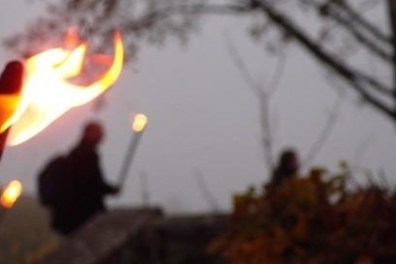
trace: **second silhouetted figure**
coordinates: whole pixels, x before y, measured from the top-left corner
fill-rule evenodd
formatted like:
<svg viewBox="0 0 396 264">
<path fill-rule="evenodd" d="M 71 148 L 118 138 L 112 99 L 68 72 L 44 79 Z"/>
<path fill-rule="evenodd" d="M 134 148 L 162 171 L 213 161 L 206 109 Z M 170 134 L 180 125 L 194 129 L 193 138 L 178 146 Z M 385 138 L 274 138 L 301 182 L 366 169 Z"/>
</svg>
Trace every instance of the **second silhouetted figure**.
<svg viewBox="0 0 396 264">
<path fill-rule="evenodd" d="M 283 151 L 279 159 L 279 160 L 278 164 L 273 173 L 272 178 L 270 184 L 273 188 L 276 188 L 280 186 L 286 181 L 295 177 L 296 177 L 299 171 L 299 161 L 297 153 L 292 149 L 288 149 L 284 151 Z"/>
</svg>

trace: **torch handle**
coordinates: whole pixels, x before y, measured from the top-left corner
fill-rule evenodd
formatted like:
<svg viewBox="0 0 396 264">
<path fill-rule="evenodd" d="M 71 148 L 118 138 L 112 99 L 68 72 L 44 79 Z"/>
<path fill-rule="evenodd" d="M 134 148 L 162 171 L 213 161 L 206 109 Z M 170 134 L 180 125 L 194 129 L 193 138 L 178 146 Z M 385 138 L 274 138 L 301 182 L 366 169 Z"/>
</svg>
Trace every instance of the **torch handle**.
<svg viewBox="0 0 396 264">
<path fill-rule="evenodd" d="M 1 162 L 2 154 L 3 154 L 6 143 L 8 133 L 10 129 L 5 130 L 4 132 L 0 133 L 0 160 Z"/>
<path fill-rule="evenodd" d="M 18 61 L 9 61 L 0 76 L 0 95 L 12 95 L 19 96 L 22 90 L 23 85 L 24 67 L 22 62 Z M 7 136 L 9 132 L 10 128 L 7 129 L 0 134 L 0 161 L 6 145 Z M 15 111 L 18 105 L 13 105 L 13 111 Z M 0 115 L 5 115 L 6 113 L 1 112 Z M 0 124 L 1 127 L 4 124 Z"/>
<path fill-rule="evenodd" d="M 121 189 L 124 184 L 127 176 L 135 154 L 142 135 L 142 133 L 135 133 L 132 137 L 128 147 L 127 152 L 124 159 L 119 176 L 119 179 L 118 184 Z"/>
</svg>

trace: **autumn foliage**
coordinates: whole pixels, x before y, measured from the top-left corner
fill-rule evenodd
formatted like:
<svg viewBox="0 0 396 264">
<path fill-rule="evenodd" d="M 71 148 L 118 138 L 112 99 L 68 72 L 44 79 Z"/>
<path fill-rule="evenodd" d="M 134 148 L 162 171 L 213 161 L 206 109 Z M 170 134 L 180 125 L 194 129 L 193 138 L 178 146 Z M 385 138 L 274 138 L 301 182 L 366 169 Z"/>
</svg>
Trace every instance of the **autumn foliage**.
<svg viewBox="0 0 396 264">
<path fill-rule="evenodd" d="M 252 189 L 243 194 L 234 196 L 234 209 L 226 233 L 211 243 L 208 250 L 214 253 L 220 254 L 227 262 L 240 264 L 249 263 L 270 264 L 285 263 L 392 263 L 396 260 L 396 192 L 387 187 L 372 183 L 366 186 L 360 186 L 353 188 L 347 187 L 347 171 L 345 167 L 343 172 L 337 175 L 331 175 L 320 169 L 314 169 L 307 176 L 291 179 L 278 188 L 265 187 L 263 191 L 258 192 Z"/>
</svg>

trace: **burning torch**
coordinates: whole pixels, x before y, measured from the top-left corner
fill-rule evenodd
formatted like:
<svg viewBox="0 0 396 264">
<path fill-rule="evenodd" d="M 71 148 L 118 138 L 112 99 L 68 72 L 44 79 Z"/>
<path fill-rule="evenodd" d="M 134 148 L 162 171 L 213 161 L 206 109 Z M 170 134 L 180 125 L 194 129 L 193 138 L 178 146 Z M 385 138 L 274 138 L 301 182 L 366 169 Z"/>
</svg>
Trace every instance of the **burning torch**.
<svg viewBox="0 0 396 264">
<path fill-rule="evenodd" d="M 2 207 L 7 209 L 11 208 L 20 196 L 22 192 L 22 186 L 20 182 L 16 180 L 13 180 L 7 185 L 2 194 L 0 198 L 0 203 Z"/>
<path fill-rule="evenodd" d="M 13 146 L 23 143 L 38 134 L 58 118 L 71 109 L 90 102 L 102 94 L 114 84 L 121 73 L 124 59 L 124 48 L 121 35 L 118 31 L 113 35 L 114 55 L 87 53 L 88 44 L 78 38 L 77 32 L 71 28 L 66 35 L 64 46 L 43 51 L 28 58 L 24 62 L 14 61 L 8 63 L 0 77 L 0 160 L 6 144 Z M 5 210 L 11 208 L 22 192 L 22 185 L 17 181 L 11 181 L 0 195 L 0 215 L 4 214 Z M 90 80 L 82 85 L 69 80 L 81 77 L 86 60 L 98 66 L 97 78 Z"/>
<path fill-rule="evenodd" d="M 12 208 L 15 203 L 20 196 L 22 192 L 22 185 L 19 181 L 15 180 L 13 180 L 5 187 L 0 197 L 1 210 L 0 217 L 0 221 L 8 209 Z"/>
<path fill-rule="evenodd" d="M 7 145 L 15 146 L 24 142 L 38 134 L 58 118 L 73 108 L 86 104 L 101 95 L 115 83 L 121 73 L 124 59 L 124 49 L 121 35 L 117 30 L 113 37 L 114 55 L 87 53 L 88 45 L 85 41 L 80 40 L 75 29 L 70 29 L 65 37 L 64 47 L 55 48 L 43 51 L 28 58 L 23 63 L 16 61 L 8 63 L 0 78 L 0 158 L 7 137 Z M 85 61 L 90 61 L 89 66 L 96 66 L 94 81 L 89 78 L 83 85 L 72 81 L 76 78 L 86 78 L 84 69 Z"/>
<path fill-rule="evenodd" d="M 148 121 L 148 119 L 146 115 L 139 113 L 135 115 L 134 116 L 132 127 L 133 132 L 131 140 L 123 163 L 122 166 L 119 177 L 119 186 L 121 187 L 124 185 L 126 177 L 127 177 L 129 169 L 133 160 L 134 156 L 143 133 Z"/>
<path fill-rule="evenodd" d="M 13 146 L 23 143 L 38 134 L 58 118 L 71 109 L 90 102 L 102 94 L 114 84 L 121 73 L 124 59 L 124 48 L 121 35 L 117 30 L 113 37 L 114 52 L 113 56 L 105 54 L 87 53 L 88 44 L 78 38 L 77 32 L 71 28 L 66 35 L 64 46 L 43 51 L 28 58 L 23 62 L 13 61 L 8 63 L 0 77 L 0 159 L 6 144 Z M 17 181 L 11 181 L 3 191 L 0 198 L 0 208 L 10 208 L 18 198 L 22 190 L 21 184 Z M 93 65 L 97 64 L 98 72 L 97 78 L 80 85 L 74 82 L 70 82 L 71 79 L 80 77 L 83 72 L 83 66 L 86 61 L 92 61 Z"/>
<path fill-rule="evenodd" d="M 72 49 L 68 48 L 56 48 L 44 51 L 34 55 L 25 61 L 25 67 L 26 71 L 23 82 L 23 90 L 21 96 L 21 102 L 17 112 L 18 112 L 7 140 L 9 145 L 18 145 L 28 140 L 38 134 L 58 118 L 73 108 L 83 105 L 93 100 L 102 94 L 112 86 L 118 78 L 122 70 L 124 54 L 122 39 L 120 32 L 115 32 L 113 40 L 114 51 L 114 55 L 110 56 L 103 54 L 92 54 L 87 52 L 88 44 L 78 38 L 77 33 L 72 30 L 66 36 L 66 46 L 77 43 L 76 47 Z M 71 81 L 76 78 L 87 78 L 84 63 L 90 61 L 90 65 L 95 67 L 98 74 L 94 80 L 89 79 L 85 84 L 78 84 Z"/>
</svg>

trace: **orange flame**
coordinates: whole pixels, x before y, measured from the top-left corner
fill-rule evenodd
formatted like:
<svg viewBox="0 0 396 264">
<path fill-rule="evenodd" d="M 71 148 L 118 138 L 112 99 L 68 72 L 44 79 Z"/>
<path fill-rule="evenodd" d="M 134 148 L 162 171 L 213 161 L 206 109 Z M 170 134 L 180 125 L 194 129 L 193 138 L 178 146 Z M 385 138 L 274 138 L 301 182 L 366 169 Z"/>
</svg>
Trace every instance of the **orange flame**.
<svg viewBox="0 0 396 264">
<path fill-rule="evenodd" d="M 82 86 L 70 83 L 68 79 L 78 76 L 82 71 L 87 45 L 86 43 L 79 44 L 76 48 L 70 50 L 59 48 L 51 49 L 30 57 L 26 62 L 25 69 L 26 73 L 20 106 L 14 115 L 15 122 L 11 130 L 8 140 L 8 144 L 13 145 L 19 144 L 27 140 L 36 135 L 63 114 L 72 108 L 85 104 L 94 99 L 107 90 L 118 78 L 121 72 L 123 63 L 124 53 L 121 35 L 117 32 L 114 36 L 114 57 L 111 65 L 107 71 L 95 82 L 86 86 Z M 69 48 L 76 45 L 80 42 L 74 31 L 70 31 L 65 40 L 65 45 Z M 101 55 L 92 55 L 92 61 L 96 56 L 100 58 Z"/>
<path fill-rule="evenodd" d="M 19 95 L 1 95 L 0 98 L 0 133 L 4 132 L 4 131 L 12 125 L 16 120 L 18 116 L 15 112 L 15 110 L 18 105 L 20 101 L 20 99 Z"/>
<path fill-rule="evenodd" d="M 4 190 L 0 198 L 0 202 L 3 207 L 6 208 L 11 208 L 22 193 L 22 186 L 20 182 L 15 180 L 9 183 Z"/>
</svg>

